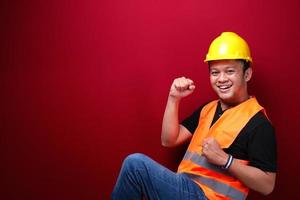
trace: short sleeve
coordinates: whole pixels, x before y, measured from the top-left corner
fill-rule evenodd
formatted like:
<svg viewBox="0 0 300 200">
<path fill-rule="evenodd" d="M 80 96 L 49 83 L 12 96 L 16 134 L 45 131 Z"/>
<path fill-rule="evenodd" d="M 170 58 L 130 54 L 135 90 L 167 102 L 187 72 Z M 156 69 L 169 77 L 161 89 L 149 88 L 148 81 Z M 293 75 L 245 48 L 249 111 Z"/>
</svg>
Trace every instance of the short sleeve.
<svg viewBox="0 0 300 200">
<path fill-rule="evenodd" d="M 265 121 L 255 128 L 253 133 L 249 139 L 248 146 L 248 153 L 250 164 L 250 165 L 258 168 L 264 171 L 269 172 L 276 172 L 277 168 L 277 146 L 276 142 L 275 131 L 271 124 L 268 120 L 265 120 Z"/>
<path fill-rule="evenodd" d="M 182 125 L 186 128 L 193 134 L 195 131 L 198 125 L 200 115 L 201 109 L 202 111 L 203 106 L 202 106 L 197 109 L 189 116 L 182 121 L 181 124 Z"/>
</svg>

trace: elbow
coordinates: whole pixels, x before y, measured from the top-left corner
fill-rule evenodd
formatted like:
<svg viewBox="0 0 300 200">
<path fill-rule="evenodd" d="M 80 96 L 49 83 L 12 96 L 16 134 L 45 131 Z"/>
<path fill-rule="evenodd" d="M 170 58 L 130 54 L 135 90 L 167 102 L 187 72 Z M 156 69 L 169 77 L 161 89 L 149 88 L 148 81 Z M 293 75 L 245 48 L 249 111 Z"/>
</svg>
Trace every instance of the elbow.
<svg viewBox="0 0 300 200">
<path fill-rule="evenodd" d="M 274 189 L 274 185 L 269 187 L 263 192 L 263 195 L 267 196 L 268 195 L 272 193 Z"/>
<path fill-rule="evenodd" d="M 271 194 L 273 191 L 275 187 L 276 177 L 276 173 L 266 172 L 265 177 L 264 175 L 264 180 L 260 182 L 264 184 L 262 184 L 257 188 L 256 188 L 258 192 L 265 196 Z"/>
<path fill-rule="evenodd" d="M 161 145 L 164 147 L 174 147 L 175 146 L 174 142 L 173 142 L 169 139 L 167 139 L 163 137 L 161 137 Z"/>
<path fill-rule="evenodd" d="M 162 139 L 161 141 L 161 145 L 164 147 L 173 147 L 174 145 L 169 141 Z"/>
<path fill-rule="evenodd" d="M 164 142 L 166 141 L 161 141 L 161 145 L 164 147 L 169 147 L 168 143 Z"/>
<path fill-rule="evenodd" d="M 266 186 L 262 192 L 261 190 L 261 194 L 262 194 L 266 196 L 272 193 L 275 187 L 275 183 L 273 183 L 269 184 L 267 187 Z"/>
<path fill-rule="evenodd" d="M 269 189 L 271 190 L 266 190 L 261 192 L 262 195 L 266 196 L 272 193 L 273 191 L 273 189 Z"/>
</svg>

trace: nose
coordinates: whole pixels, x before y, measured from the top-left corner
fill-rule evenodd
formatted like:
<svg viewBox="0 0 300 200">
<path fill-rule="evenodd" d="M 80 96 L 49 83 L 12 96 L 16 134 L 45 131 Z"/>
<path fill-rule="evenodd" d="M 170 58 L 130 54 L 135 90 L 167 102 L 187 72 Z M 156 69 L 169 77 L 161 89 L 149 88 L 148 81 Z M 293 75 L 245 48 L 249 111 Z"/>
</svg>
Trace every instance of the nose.
<svg viewBox="0 0 300 200">
<path fill-rule="evenodd" d="M 225 73 L 221 72 L 223 73 L 220 73 L 220 74 L 217 81 L 222 83 L 227 81 L 228 79 Z"/>
</svg>

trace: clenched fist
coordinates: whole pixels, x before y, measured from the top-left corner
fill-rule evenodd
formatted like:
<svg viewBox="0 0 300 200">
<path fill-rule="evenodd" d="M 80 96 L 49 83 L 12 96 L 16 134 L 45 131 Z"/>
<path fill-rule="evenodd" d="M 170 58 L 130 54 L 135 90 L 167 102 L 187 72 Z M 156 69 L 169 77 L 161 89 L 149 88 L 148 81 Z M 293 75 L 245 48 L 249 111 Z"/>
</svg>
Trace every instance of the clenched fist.
<svg viewBox="0 0 300 200">
<path fill-rule="evenodd" d="M 183 77 L 179 78 L 176 78 L 173 82 L 171 86 L 171 87 L 170 91 L 169 96 L 173 97 L 177 99 L 180 99 L 189 95 L 194 92 L 195 87 L 194 82 L 190 79 Z"/>
<path fill-rule="evenodd" d="M 202 155 L 205 156 L 207 160 L 211 163 L 216 165 L 223 166 L 225 165 L 228 158 L 228 154 L 225 153 L 221 148 L 218 142 L 212 137 L 208 137 L 203 140 L 202 148 L 203 147 L 202 151 Z"/>
</svg>

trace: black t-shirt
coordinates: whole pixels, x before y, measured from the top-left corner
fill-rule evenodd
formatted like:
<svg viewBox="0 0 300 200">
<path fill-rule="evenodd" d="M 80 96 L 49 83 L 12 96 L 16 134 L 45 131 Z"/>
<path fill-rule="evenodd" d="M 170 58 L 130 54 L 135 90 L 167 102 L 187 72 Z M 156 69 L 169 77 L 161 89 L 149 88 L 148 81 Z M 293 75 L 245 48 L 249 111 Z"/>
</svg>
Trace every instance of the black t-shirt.
<svg viewBox="0 0 300 200">
<path fill-rule="evenodd" d="M 232 144 L 227 149 L 223 149 L 226 153 L 230 154 L 235 158 L 249 161 L 249 165 L 256 167 L 264 171 L 269 172 L 276 172 L 277 168 L 277 159 L 276 140 L 275 133 L 274 129 L 269 121 L 266 117 L 262 112 L 259 112 L 255 115 L 254 115 L 238 135 Z M 206 105 L 203 105 L 197 109 L 194 113 L 182 121 L 181 124 L 185 127 L 192 133 L 194 133 L 198 125 L 201 110 Z M 220 103 L 219 102 L 211 125 L 215 123 L 219 117 L 223 114 Z"/>
</svg>

